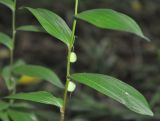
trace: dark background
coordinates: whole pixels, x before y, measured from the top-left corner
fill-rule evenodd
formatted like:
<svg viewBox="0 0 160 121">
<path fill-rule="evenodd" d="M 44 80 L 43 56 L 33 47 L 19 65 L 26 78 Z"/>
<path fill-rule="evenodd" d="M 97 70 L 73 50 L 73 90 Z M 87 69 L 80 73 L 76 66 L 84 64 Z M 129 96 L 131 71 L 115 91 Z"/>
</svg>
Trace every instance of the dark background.
<svg viewBox="0 0 160 121">
<path fill-rule="evenodd" d="M 120 104 L 90 89 L 78 84 L 75 92 L 71 96 L 70 106 L 68 108 L 68 115 L 70 121 L 160 121 L 160 40 L 160 0 L 79 0 L 79 11 L 95 8 L 110 8 L 124 13 L 135 19 L 141 27 L 145 35 L 153 41 L 148 42 L 136 36 L 126 33 L 108 30 L 102 30 L 80 21 L 78 23 L 76 34 L 78 37 L 75 46 L 75 51 L 78 57 L 78 61 L 74 64 L 72 64 L 72 72 L 95 72 L 114 76 L 133 86 L 141 92 L 148 100 L 152 109 L 155 114 L 152 118 L 139 115 L 130 111 Z M 67 47 L 63 43 L 52 37 L 46 34 L 40 33 L 22 32 L 18 32 L 16 39 L 15 61 L 21 59 L 27 63 L 41 65 L 48 67 L 56 72 L 60 76 L 62 80 L 65 80 Z M 21 6 L 29 6 L 35 8 L 39 7 L 51 10 L 58 14 L 64 19 L 71 28 L 73 20 L 73 16 L 74 4 L 73 0 L 18 0 L 18 8 Z M 4 6 L 0 4 L 0 31 L 11 34 L 11 12 Z M 54 87 L 44 82 L 42 82 L 35 85 L 28 85 L 18 86 L 18 91 L 48 90 L 52 92 L 56 95 L 62 94 Z M 17 27 L 22 25 L 33 24 L 38 24 L 35 18 L 27 11 L 17 9 Z M 40 106 L 43 111 L 36 111 L 41 116 L 43 114 L 48 117 L 48 121 L 58 120 L 57 110 L 50 107 Z M 0 69 L 8 64 L 9 57 L 7 49 L 0 45 Z M 1 80 L 0 87 L 0 92 L 2 96 L 6 93 L 6 88 Z"/>
</svg>

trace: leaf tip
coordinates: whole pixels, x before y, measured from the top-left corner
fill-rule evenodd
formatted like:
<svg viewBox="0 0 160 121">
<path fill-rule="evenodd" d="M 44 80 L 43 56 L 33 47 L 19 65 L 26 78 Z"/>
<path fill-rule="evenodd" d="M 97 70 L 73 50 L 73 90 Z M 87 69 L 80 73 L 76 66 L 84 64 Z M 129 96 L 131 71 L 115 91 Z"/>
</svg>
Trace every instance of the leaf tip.
<svg viewBox="0 0 160 121">
<path fill-rule="evenodd" d="M 147 37 L 145 37 L 143 38 L 149 42 L 151 42 L 151 40 Z"/>
<path fill-rule="evenodd" d="M 21 10 L 25 8 L 25 7 L 26 6 L 22 6 L 17 9 Z"/>
<path fill-rule="evenodd" d="M 147 110 L 149 111 L 145 114 L 152 117 L 154 116 L 154 114 L 151 110 Z"/>
</svg>

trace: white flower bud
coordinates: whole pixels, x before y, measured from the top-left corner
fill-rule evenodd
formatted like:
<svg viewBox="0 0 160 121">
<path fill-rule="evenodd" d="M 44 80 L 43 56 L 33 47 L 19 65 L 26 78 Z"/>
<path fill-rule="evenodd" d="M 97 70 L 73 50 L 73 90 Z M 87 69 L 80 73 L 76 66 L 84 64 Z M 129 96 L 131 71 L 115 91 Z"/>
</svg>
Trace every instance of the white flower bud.
<svg viewBox="0 0 160 121">
<path fill-rule="evenodd" d="M 75 63 L 77 60 L 77 56 L 75 52 L 71 52 L 70 58 L 70 62 L 73 63 Z"/>
<path fill-rule="evenodd" d="M 74 82 L 70 81 L 68 87 L 68 92 L 73 92 L 76 88 L 76 84 Z"/>
</svg>

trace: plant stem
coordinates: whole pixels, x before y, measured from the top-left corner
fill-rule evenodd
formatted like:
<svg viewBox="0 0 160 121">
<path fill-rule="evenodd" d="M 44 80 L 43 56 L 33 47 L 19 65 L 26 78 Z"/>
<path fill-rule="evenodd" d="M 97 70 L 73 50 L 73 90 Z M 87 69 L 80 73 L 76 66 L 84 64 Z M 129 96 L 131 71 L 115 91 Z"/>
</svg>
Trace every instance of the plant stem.
<svg viewBox="0 0 160 121">
<path fill-rule="evenodd" d="M 64 93 L 64 100 L 63 107 L 61 109 L 61 120 L 59 121 L 64 121 L 65 117 L 65 112 L 68 95 L 67 93 L 68 91 L 68 87 L 70 80 L 68 77 L 70 76 L 70 57 L 71 53 L 71 49 L 69 46 L 68 51 L 67 64 L 67 70 L 66 83 Z"/>
<path fill-rule="evenodd" d="M 71 39 L 70 43 L 71 42 L 69 47 L 68 48 L 67 64 L 67 68 L 66 81 L 64 93 L 64 101 L 63 106 L 60 110 L 61 114 L 61 118 L 60 121 L 64 121 L 65 119 L 65 113 L 67 101 L 68 95 L 68 88 L 70 80 L 69 78 L 70 76 L 70 71 L 71 65 L 70 67 L 71 63 L 70 65 L 70 59 L 71 53 L 75 38 L 75 33 L 77 21 L 78 20 L 74 19 L 72 31 Z M 74 15 L 77 15 L 78 11 L 78 0 L 75 0 L 75 11 Z"/>
<path fill-rule="evenodd" d="M 11 91 L 10 89 L 11 93 L 11 94 L 15 94 L 16 92 L 16 87 L 14 86 L 16 86 L 15 82 L 13 82 L 15 80 L 12 79 L 13 69 L 14 54 L 14 50 L 15 46 L 14 48 L 15 44 L 16 32 L 16 0 L 14 0 L 14 8 L 12 12 L 12 40 L 13 48 L 10 52 L 10 72 L 11 76 L 10 74 L 10 79 L 12 82 L 11 82 L 13 85 L 13 87 Z M 13 101 L 13 100 L 10 101 L 12 105 Z"/>
</svg>

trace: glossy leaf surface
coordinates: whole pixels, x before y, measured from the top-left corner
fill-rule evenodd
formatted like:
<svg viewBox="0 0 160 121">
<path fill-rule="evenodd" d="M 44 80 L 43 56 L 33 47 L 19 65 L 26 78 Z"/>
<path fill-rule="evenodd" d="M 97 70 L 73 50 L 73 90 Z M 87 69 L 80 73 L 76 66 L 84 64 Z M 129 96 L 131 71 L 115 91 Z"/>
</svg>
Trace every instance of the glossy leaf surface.
<svg viewBox="0 0 160 121">
<path fill-rule="evenodd" d="M 13 95 L 6 97 L 7 98 L 12 99 L 16 99 L 30 101 L 41 103 L 45 104 L 54 105 L 58 107 L 61 107 L 62 106 L 62 102 L 64 102 L 59 98 L 54 97 L 51 93 L 43 91 L 39 91 L 37 92 L 23 93 L 21 93 Z"/>
<path fill-rule="evenodd" d="M 25 26 L 21 26 L 16 29 L 20 31 L 24 31 L 37 32 L 42 32 L 46 33 L 46 32 L 41 26 L 33 25 L 23 25 Z"/>
<path fill-rule="evenodd" d="M 10 121 L 10 120 L 6 111 L 0 111 L 0 119 L 3 121 Z"/>
<path fill-rule="evenodd" d="M 7 35 L 3 33 L 0 32 L 0 44 L 2 44 L 9 48 L 11 51 L 13 48 L 13 44 L 11 38 Z"/>
<path fill-rule="evenodd" d="M 83 73 L 79 73 L 77 74 L 73 74 L 71 77 L 73 80 L 78 81 L 78 82 L 88 86 L 96 90 L 105 95 L 110 97 L 126 106 L 127 107 L 131 110 L 140 114 L 148 115 L 153 116 L 153 114 L 149 107 L 149 106 L 146 100 L 142 94 L 135 89 L 129 85 L 115 78 L 108 76 L 100 74 Z"/>
<path fill-rule="evenodd" d="M 51 70 L 47 68 L 41 66 L 33 65 L 21 65 L 14 68 L 14 73 L 22 75 L 25 75 L 33 77 L 37 77 L 45 80 L 51 83 L 52 84 L 57 86 L 58 87 L 63 88 L 63 85 L 57 75 Z"/>
<path fill-rule="evenodd" d="M 70 29 L 62 18 L 57 15 L 51 11 L 44 9 L 40 9 L 42 8 L 35 9 L 27 7 L 28 10 L 36 17 L 39 22 L 48 33 L 53 36 L 65 43 L 68 47 L 69 46 L 71 42 L 70 43 L 71 39 L 71 31 Z"/>
<path fill-rule="evenodd" d="M 142 31 L 138 24 L 130 17 L 122 13 L 114 11 L 115 10 L 107 9 L 94 9 L 92 10 L 88 10 L 80 13 L 75 17 L 82 20 L 83 20 L 96 26 L 100 28 L 106 29 L 110 29 L 115 30 L 129 32 L 137 35 L 149 41 L 149 39 L 143 35 Z"/>
<path fill-rule="evenodd" d="M 9 110 L 8 113 L 12 120 L 13 121 L 38 121 L 37 117 L 32 113 L 31 112 L 27 112 L 15 110 Z"/>
<path fill-rule="evenodd" d="M 14 4 L 13 0 L 0 0 L 0 3 L 6 6 L 12 10 L 14 9 Z"/>
<path fill-rule="evenodd" d="M 2 101 L 0 101 L 0 111 L 1 111 L 8 108 L 9 107 L 9 103 Z"/>
<path fill-rule="evenodd" d="M 14 84 L 12 80 L 10 80 L 11 74 L 10 67 L 8 66 L 6 67 L 4 67 L 1 74 L 3 79 L 4 79 L 6 85 L 8 89 L 8 90 L 12 90 L 12 89 L 14 85 L 12 84 Z"/>
</svg>

